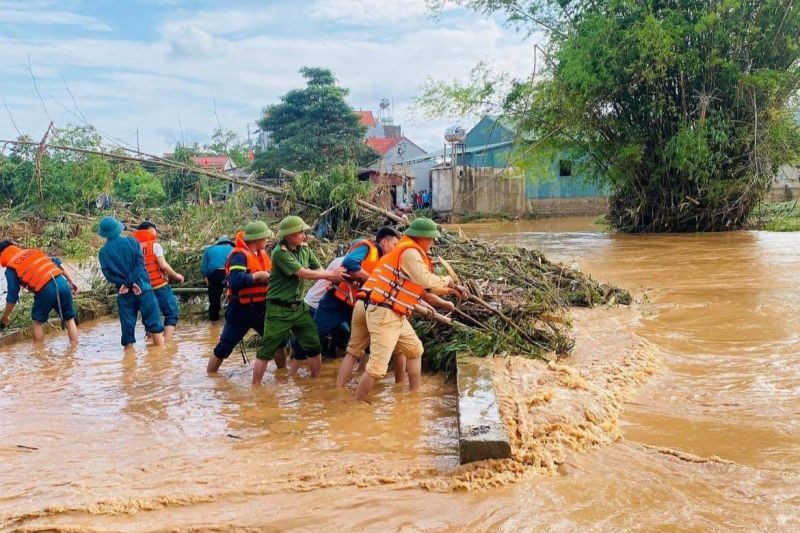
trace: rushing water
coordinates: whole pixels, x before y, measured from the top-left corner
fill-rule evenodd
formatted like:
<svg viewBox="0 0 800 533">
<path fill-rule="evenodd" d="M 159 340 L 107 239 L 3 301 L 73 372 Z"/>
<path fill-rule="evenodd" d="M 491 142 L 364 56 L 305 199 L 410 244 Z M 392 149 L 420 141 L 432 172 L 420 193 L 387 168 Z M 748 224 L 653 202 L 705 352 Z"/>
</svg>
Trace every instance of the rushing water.
<svg viewBox="0 0 800 533">
<path fill-rule="evenodd" d="M 41 349 L 26 343 L 0 347 L 0 526 L 8 529 L 68 528 L 92 530 L 231 529 L 461 530 L 692 529 L 799 530 L 800 521 L 800 351 L 797 347 L 800 303 L 800 234 L 746 233 L 690 235 L 622 236 L 600 232 L 587 219 L 472 226 L 464 229 L 505 242 L 541 247 L 555 258 L 632 290 L 642 302 L 631 309 L 576 312 L 577 353 L 563 366 L 549 367 L 534 362 L 494 360 L 506 421 L 514 425 L 519 456 L 513 461 L 457 468 L 454 386 L 439 376 L 425 376 L 421 394 L 413 396 L 385 380 L 370 405 L 353 405 L 348 392 L 331 389 L 336 363 L 327 363 L 321 380 L 291 379 L 271 369 L 260 390 L 248 386 L 250 369 L 235 352 L 217 378 L 204 375 L 205 359 L 219 331 L 214 325 L 181 325 L 174 345 L 158 350 L 141 345 L 125 355 L 118 345 L 118 325 L 108 320 L 83 327 L 81 345 L 71 350 L 63 338 L 50 338 Z"/>
</svg>

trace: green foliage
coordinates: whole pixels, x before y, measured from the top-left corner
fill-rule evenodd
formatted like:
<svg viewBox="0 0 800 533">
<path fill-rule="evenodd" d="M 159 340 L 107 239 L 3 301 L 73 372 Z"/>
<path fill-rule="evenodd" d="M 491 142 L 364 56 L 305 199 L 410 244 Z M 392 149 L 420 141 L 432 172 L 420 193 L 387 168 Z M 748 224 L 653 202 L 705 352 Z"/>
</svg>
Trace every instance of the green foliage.
<svg viewBox="0 0 800 533">
<path fill-rule="evenodd" d="M 507 91 L 500 83 L 492 95 L 490 81 L 473 79 L 469 90 L 457 85 L 435 87 L 423 96 L 435 104 L 426 106 L 436 112 L 436 100 L 461 102 L 464 110 L 481 107 L 480 101 L 502 102 L 503 113 L 516 121 L 520 130 L 517 153 L 531 159 L 566 151 L 581 155 L 579 173 L 607 182 L 612 192 L 608 221 L 620 231 L 685 231 L 733 229 L 745 225 L 753 208 L 761 201 L 779 165 L 797 161 L 800 150 L 800 134 L 793 102 L 800 85 L 800 10 L 781 0 L 730 0 L 710 2 L 706 0 L 616 0 L 605 2 L 574 0 L 432 0 L 434 7 L 455 3 L 487 14 L 504 16 L 509 26 L 525 32 L 543 32 L 550 40 L 533 78 L 512 81 Z"/>
<path fill-rule="evenodd" d="M 753 228 L 779 232 L 800 231 L 800 206 L 797 201 L 788 201 L 790 202 L 764 203 L 760 204 L 753 212 L 750 219 L 750 224 Z"/>
<path fill-rule="evenodd" d="M 371 185 L 366 181 L 359 181 L 354 166 L 335 166 L 323 175 L 315 172 L 303 172 L 296 175 L 290 185 L 287 201 L 300 208 L 309 206 L 315 208 L 315 216 L 326 211 L 326 222 L 335 233 L 338 229 L 351 230 L 350 223 L 355 220 L 359 211 L 355 200 L 366 197 Z"/>
<path fill-rule="evenodd" d="M 280 103 L 268 106 L 258 123 L 260 128 L 271 136 L 267 150 L 257 154 L 253 166 L 255 170 L 276 178 L 280 167 L 295 171 L 310 171 L 323 172 L 332 166 L 352 163 L 364 165 L 377 158 L 377 154 L 362 141 L 366 128 L 360 125 L 357 116 L 345 100 L 348 90 L 338 86 L 332 72 L 326 69 L 305 67 L 299 71 L 307 81 L 307 87 L 290 91 L 282 97 Z"/>
<path fill-rule="evenodd" d="M 249 166 L 250 162 L 247 157 L 250 147 L 247 142 L 238 135 L 235 131 L 228 129 L 221 129 L 219 128 L 214 130 L 212 137 L 212 142 L 203 146 L 203 153 L 210 155 L 229 155 L 238 168 L 243 168 Z"/>
<path fill-rule="evenodd" d="M 8 206 L 37 211 L 45 215 L 55 215 L 65 212 L 87 213 L 94 207 L 97 196 L 110 188 L 112 169 L 109 163 L 101 157 L 62 150 L 48 149 L 39 154 L 35 147 L 21 146 L 15 148 L 6 156 L 0 156 L 0 189 L 3 193 L 2 202 Z M 95 151 L 100 145 L 100 138 L 93 126 L 68 126 L 53 129 L 50 143 Z M 31 140 L 28 136 L 19 140 Z"/>
<path fill-rule="evenodd" d="M 117 199 L 131 203 L 134 208 L 149 207 L 153 207 L 162 204 L 166 198 L 166 194 L 163 186 L 160 180 L 154 175 L 148 172 L 138 164 L 134 164 L 118 173 L 117 180 L 114 185 L 114 192 Z"/>
</svg>

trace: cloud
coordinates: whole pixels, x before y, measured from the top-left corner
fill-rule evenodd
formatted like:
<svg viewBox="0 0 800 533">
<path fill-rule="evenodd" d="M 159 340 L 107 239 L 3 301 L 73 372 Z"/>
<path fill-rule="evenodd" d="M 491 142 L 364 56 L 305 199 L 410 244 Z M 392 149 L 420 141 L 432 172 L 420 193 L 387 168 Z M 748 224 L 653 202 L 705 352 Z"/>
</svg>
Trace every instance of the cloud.
<svg viewBox="0 0 800 533">
<path fill-rule="evenodd" d="M 0 3 L 0 23 L 47 25 L 58 25 L 77 26 L 90 31 L 109 32 L 112 28 L 95 17 L 82 15 L 67 11 L 48 9 L 46 4 L 39 4 L 35 3 L 31 5 L 19 3 Z"/>
<path fill-rule="evenodd" d="M 311 8 L 311 16 L 318 20 L 332 21 L 344 24 L 369 26 L 383 24 L 390 25 L 405 20 L 424 17 L 427 12 L 426 0 L 315 0 Z"/>
<path fill-rule="evenodd" d="M 35 133 L 47 126 L 27 72 L 27 53 L 31 57 L 37 81 L 56 122 L 62 124 L 76 119 L 51 101 L 49 95 L 70 107 L 71 101 L 60 78 L 63 74 L 88 120 L 110 134 L 134 142 L 134 131 L 138 126 L 143 150 L 161 153 L 181 137 L 176 114 L 180 113 L 185 132 L 212 131 L 216 126 L 212 102 L 215 97 L 222 125 L 245 134 L 248 121 L 251 127 L 265 106 L 276 101 L 284 93 L 303 84 L 297 70 L 303 65 L 331 67 L 342 85 L 351 89 L 349 101 L 356 108 L 376 110 L 381 96 L 395 99 L 395 120 L 402 123 L 405 134 L 426 149 L 439 149 L 444 128 L 455 120 L 455 116 L 432 121 L 418 116 L 412 123 L 409 107 L 413 96 L 428 76 L 448 80 L 465 77 L 479 60 L 493 60 L 495 69 L 523 75 L 530 71 L 531 46 L 493 21 L 470 13 L 445 26 L 426 19 L 387 39 L 375 40 L 373 31 L 333 30 L 306 25 L 303 12 L 284 14 L 277 24 L 273 9 L 253 11 L 248 22 L 243 17 L 244 9 L 204 11 L 187 18 L 174 14 L 146 41 L 104 35 L 91 38 L 0 38 L 0 95 L 6 99 L 21 130 Z M 0 108 L 0 139 L 15 134 Z M 286 25 L 294 25 L 291 32 L 280 32 Z M 208 140 L 201 138 L 186 138 L 188 142 Z M 304 27 L 303 31 L 293 32 L 295 26 Z"/>
</svg>

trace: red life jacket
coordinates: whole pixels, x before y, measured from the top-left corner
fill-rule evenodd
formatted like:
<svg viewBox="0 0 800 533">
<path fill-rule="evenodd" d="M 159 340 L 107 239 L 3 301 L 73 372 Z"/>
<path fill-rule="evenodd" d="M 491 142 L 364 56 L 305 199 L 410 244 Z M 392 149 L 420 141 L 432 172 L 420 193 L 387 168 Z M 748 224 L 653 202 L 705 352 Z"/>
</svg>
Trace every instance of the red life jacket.
<svg viewBox="0 0 800 533">
<path fill-rule="evenodd" d="M 265 250 L 260 250 L 256 253 L 249 248 L 244 240 L 244 231 L 239 231 L 236 236 L 234 249 L 230 252 L 224 268 L 226 277 L 230 274 L 231 268 L 231 260 L 235 253 L 241 253 L 245 255 L 247 262 L 246 272 L 251 274 L 261 271 L 271 272 L 271 259 Z M 235 291 L 229 288 L 226 293 L 229 299 L 237 299 L 242 304 L 260 303 L 265 302 L 269 288 L 268 284 L 258 284 Z"/>
<path fill-rule="evenodd" d="M 381 257 L 359 294 L 359 299 L 365 299 L 371 304 L 389 308 L 402 316 L 410 316 L 423 295 L 425 288 L 409 279 L 400 269 L 402 255 L 409 250 L 416 250 L 422 257 L 429 271 L 433 273 L 433 264 L 424 249 L 416 241 L 404 235 L 392 252 Z"/>
<path fill-rule="evenodd" d="M 0 264 L 13 270 L 19 279 L 22 286 L 35 293 L 39 293 L 48 283 L 56 277 L 64 273 L 43 251 L 35 249 L 23 249 L 14 245 L 10 245 L 0 255 Z"/>
<path fill-rule="evenodd" d="M 380 258 L 380 253 L 376 244 L 370 240 L 363 240 L 353 244 L 348 250 L 348 254 L 361 246 L 367 246 L 368 250 L 367 254 L 361 264 L 361 268 L 368 273 L 372 273 Z M 334 297 L 354 308 L 357 298 L 357 292 L 359 287 L 359 283 L 355 281 L 351 282 L 344 281 L 336 285 L 332 291 Z"/>
<path fill-rule="evenodd" d="M 162 287 L 168 284 L 168 279 L 162 270 L 158 263 L 158 258 L 154 255 L 153 246 L 156 243 L 157 237 L 147 230 L 137 230 L 133 232 L 133 237 L 140 243 L 144 257 L 145 268 L 149 276 L 150 282 L 154 290 Z"/>
</svg>

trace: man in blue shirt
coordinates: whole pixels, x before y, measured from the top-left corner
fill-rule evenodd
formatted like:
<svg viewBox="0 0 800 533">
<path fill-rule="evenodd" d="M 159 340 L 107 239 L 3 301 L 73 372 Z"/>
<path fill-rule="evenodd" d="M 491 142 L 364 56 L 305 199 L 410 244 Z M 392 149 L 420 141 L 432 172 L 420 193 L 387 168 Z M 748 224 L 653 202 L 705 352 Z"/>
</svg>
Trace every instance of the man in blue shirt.
<svg viewBox="0 0 800 533">
<path fill-rule="evenodd" d="M 138 316 L 141 312 L 142 321 L 154 344 L 161 347 L 164 343 L 163 334 L 164 328 L 159 307 L 144 264 L 144 258 L 140 244 L 136 239 L 122 235 L 125 226 L 113 217 L 102 218 L 97 233 L 108 240 L 99 252 L 99 260 L 102 273 L 107 280 L 116 286 L 118 293 L 118 308 L 121 327 L 121 343 L 127 349 L 133 346 L 135 339 L 135 330 Z"/>
<path fill-rule="evenodd" d="M 75 320 L 75 313 L 72 296 L 78 289 L 74 281 L 62 267 L 62 263 L 59 259 L 47 256 L 42 250 L 20 248 L 10 240 L 0 241 L 0 267 L 6 267 L 5 275 L 7 286 L 6 306 L 0 322 L 0 328 L 8 326 L 10 322 L 10 317 L 19 300 L 20 289 L 24 286 L 35 294 L 31 315 L 33 322 L 33 340 L 40 343 L 44 338 L 44 325 L 48 320 L 51 311 L 55 309 L 67 331 L 70 341 L 74 343 L 78 341 L 78 332 Z"/>
<path fill-rule="evenodd" d="M 234 243 L 230 237 L 221 235 L 214 245 L 207 247 L 203 255 L 201 268 L 202 274 L 205 278 L 208 286 L 209 312 L 209 320 L 214 323 L 220 319 L 221 301 L 224 290 L 225 280 L 226 274 L 224 269 L 227 259 L 234 247 Z"/>
</svg>

